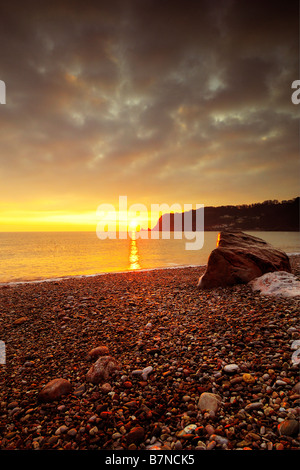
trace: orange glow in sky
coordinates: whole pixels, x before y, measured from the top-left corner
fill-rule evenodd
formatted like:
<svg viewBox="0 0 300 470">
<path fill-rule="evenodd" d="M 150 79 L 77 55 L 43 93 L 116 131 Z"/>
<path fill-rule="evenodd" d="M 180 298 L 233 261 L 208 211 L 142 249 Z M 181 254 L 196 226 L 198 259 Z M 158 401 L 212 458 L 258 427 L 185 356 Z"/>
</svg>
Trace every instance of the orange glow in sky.
<svg viewBox="0 0 300 470">
<path fill-rule="evenodd" d="M 298 75 L 299 11 L 298 1 L 282 2 L 270 2 L 206 1 L 195 0 L 186 3 L 170 1 L 110 2 L 86 2 L 83 9 L 78 2 L 18 2 L 18 8 L 11 2 L 5 2 L 1 14 L 7 27 L 1 29 L 1 45 L 6 51 L 1 59 L 1 79 L 6 85 L 6 104 L 0 104 L 0 231 L 94 231 L 98 222 L 97 207 L 102 204 L 118 205 L 118 195 L 128 195 L 128 205 L 142 203 L 149 209 L 151 204 L 203 204 L 207 207 L 258 203 L 267 200 L 287 200 L 299 196 L 299 124 L 300 108 L 291 101 L 291 85 Z M 148 214 L 119 214 L 118 222 L 122 230 L 154 227 L 159 217 L 156 213 L 150 222 Z M 107 221 L 114 221 L 114 215 L 107 214 Z"/>
</svg>

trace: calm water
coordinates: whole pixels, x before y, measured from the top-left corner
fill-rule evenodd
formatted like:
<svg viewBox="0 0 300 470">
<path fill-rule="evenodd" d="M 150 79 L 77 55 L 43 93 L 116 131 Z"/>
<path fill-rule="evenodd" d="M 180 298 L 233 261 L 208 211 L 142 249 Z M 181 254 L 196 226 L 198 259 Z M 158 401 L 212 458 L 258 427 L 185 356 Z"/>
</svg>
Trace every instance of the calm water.
<svg viewBox="0 0 300 470">
<path fill-rule="evenodd" d="M 144 269 L 193 265 L 205 265 L 212 249 L 216 248 L 217 232 L 205 232 L 203 249 L 198 250 L 186 250 L 185 246 L 188 241 L 183 234 L 182 239 L 161 239 L 156 240 L 139 238 L 135 240 L 129 237 L 125 240 L 99 240 L 94 232 L 25 232 L 21 233 L 0 233 L 0 283 L 58 278 L 67 276 L 90 275 L 100 273 Z M 247 232 L 265 240 L 288 253 L 300 253 L 300 239 L 299 232 Z"/>
</svg>

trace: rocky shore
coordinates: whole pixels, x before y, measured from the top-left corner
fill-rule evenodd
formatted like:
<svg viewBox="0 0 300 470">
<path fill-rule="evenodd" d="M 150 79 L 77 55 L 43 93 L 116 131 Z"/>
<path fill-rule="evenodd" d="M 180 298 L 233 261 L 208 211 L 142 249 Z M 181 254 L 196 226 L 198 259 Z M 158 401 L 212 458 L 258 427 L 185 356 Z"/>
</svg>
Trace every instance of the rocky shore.
<svg viewBox="0 0 300 470">
<path fill-rule="evenodd" d="M 52 449 L 91 450 L 96 449 L 119 450 L 123 449 L 210 450 L 299 450 L 299 411 L 300 386 L 295 341 L 300 339 L 299 316 L 300 297 L 291 298 L 264 296 L 245 285 L 198 291 L 196 285 L 204 268 L 185 268 L 123 273 L 47 282 L 0 286 L 0 338 L 6 345 L 6 364 L 0 365 L 0 449 Z M 292 256 L 291 261 L 293 273 L 300 277 L 300 256 Z"/>
</svg>

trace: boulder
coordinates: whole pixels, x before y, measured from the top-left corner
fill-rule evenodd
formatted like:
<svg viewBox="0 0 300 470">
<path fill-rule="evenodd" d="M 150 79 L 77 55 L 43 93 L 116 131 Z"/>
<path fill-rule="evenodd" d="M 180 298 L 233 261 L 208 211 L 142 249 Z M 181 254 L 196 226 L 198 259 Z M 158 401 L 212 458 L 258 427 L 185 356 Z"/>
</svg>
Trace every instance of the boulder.
<svg viewBox="0 0 300 470">
<path fill-rule="evenodd" d="M 110 374 L 120 369 L 120 365 L 113 357 L 109 356 L 102 356 L 95 362 L 89 370 L 86 376 L 86 380 L 95 384 L 101 383 L 101 381 L 105 382 L 109 379 Z"/>
<path fill-rule="evenodd" d="M 296 276 L 291 273 L 280 271 L 271 273 L 267 273 L 251 281 L 249 284 L 254 291 L 260 291 L 262 295 L 278 296 L 291 297 L 300 296 L 300 282 Z"/>
<path fill-rule="evenodd" d="M 244 233 L 239 231 L 221 231 L 218 238 L 217 248 L 212 251 L 209 257 L 205 273 L 199 279 L 198 287 L 202 289 L 229 286 L 236 284 L 246 283 L 269 272 L 280 271 L 292 272 L 288 256 L 282 251 L 273 247 L 273 246 L 262 239 Z"/>
<path fill-rule="evenodd" d="M 71 383 L 67 380 L 62 378 L 56 378 L 47 383 L 39 393 L 38 396 L 38 400 L 42 402 L 50 402 L 56 400 L 62 396 L 63 395 L 70 393 L 72 389 Z"/>
</svg>

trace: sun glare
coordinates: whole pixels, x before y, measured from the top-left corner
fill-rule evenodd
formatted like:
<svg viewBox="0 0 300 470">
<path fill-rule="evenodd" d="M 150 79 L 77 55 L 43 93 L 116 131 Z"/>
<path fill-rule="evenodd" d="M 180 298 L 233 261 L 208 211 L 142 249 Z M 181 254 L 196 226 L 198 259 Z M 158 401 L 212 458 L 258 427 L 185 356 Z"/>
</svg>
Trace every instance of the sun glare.
<svg viewBox="0 0 300 470">
<path fill-rule="evenodd" d="M 136 220 L 138 219 L 131 219 L 129 223 L 129 228 L 134 231 L 136 231 L 137 228 L 139 224 L 140 223 Z"/>
</svg>

